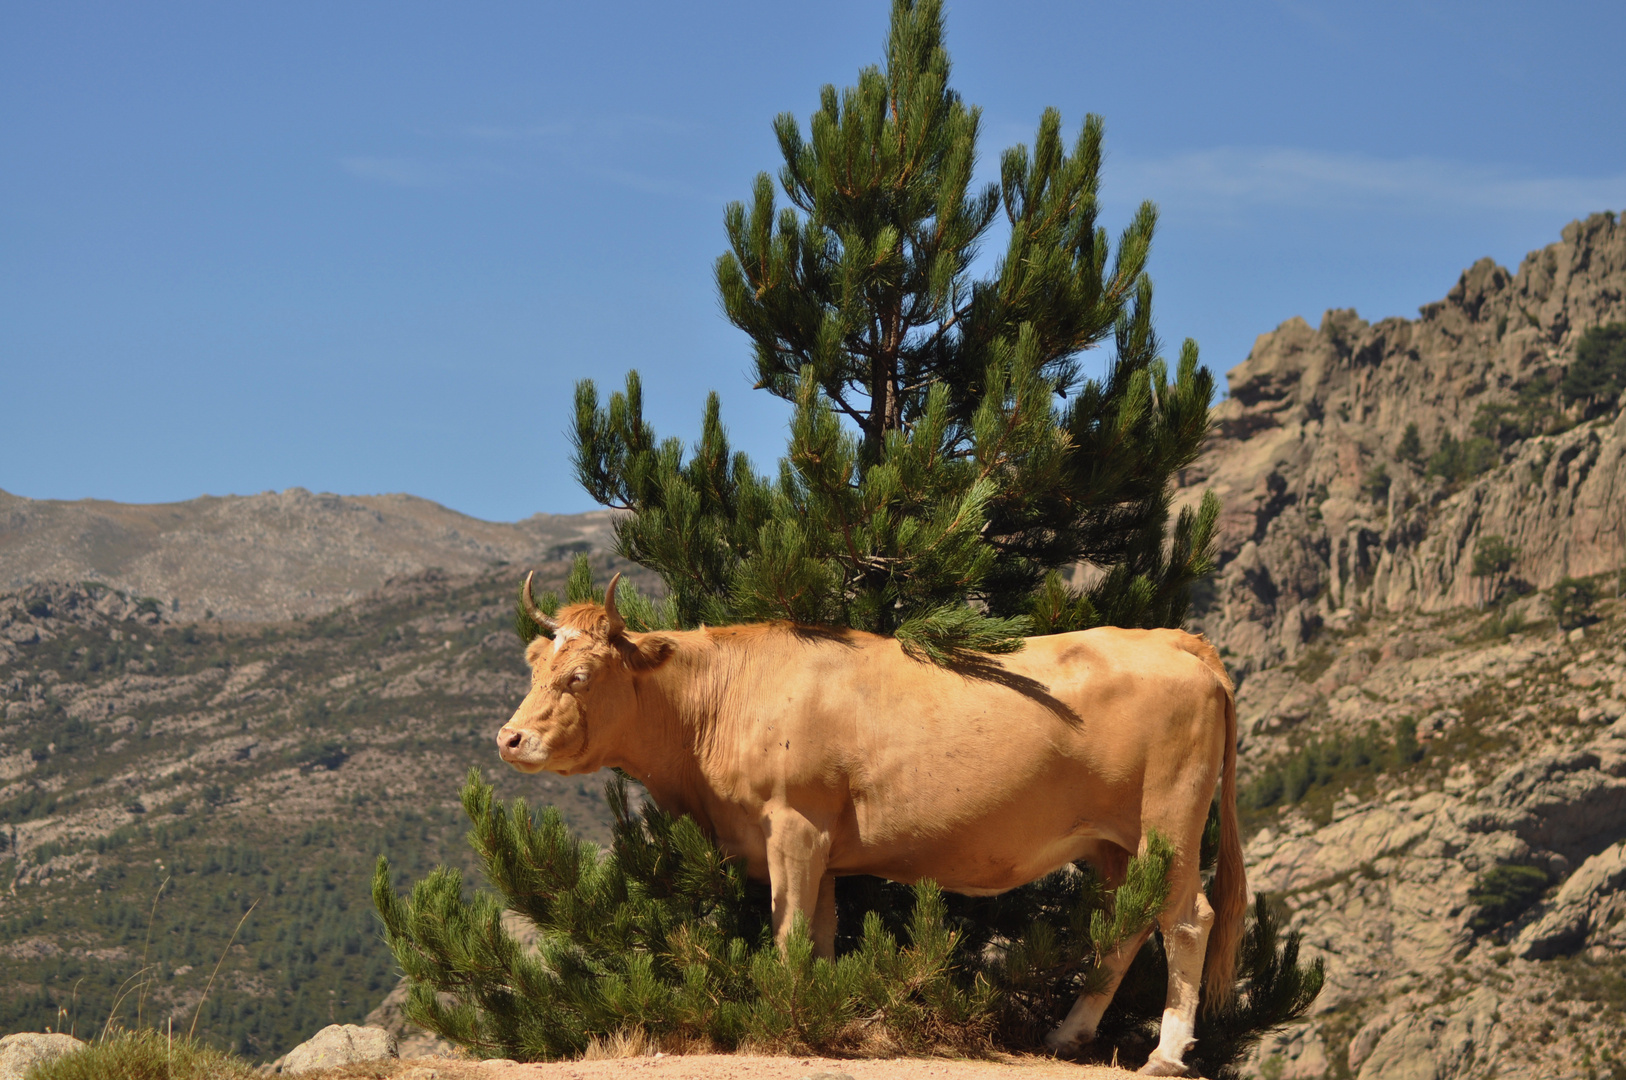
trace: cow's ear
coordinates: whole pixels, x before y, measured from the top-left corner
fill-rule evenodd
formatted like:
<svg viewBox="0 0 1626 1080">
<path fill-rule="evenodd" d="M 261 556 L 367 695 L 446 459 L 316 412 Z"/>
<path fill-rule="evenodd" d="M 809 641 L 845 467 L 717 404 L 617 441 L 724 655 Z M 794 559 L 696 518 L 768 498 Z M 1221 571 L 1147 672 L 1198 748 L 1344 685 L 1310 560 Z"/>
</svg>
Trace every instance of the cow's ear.
<svg viewBox="0 0 1626 1080">
<path fill-rule="evenodd" d="M 628 666 L 635 670 L 650 670 L 658 667 L 667 661 L 676 649 L 677 642 L 667 635 L 658 632 L 638 635 L 624 634 L 617 636 L 615 642 Z"/>
</svg>

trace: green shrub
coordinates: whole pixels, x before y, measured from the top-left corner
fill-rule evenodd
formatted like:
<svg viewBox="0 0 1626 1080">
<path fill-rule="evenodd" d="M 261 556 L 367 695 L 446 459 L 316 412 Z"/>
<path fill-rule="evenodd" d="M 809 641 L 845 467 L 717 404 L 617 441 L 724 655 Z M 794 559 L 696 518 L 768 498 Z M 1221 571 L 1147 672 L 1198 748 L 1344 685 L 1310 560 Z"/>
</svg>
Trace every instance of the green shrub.
<svg viewBox="0 0 1626 1080">
<path fill-rule="evenodd" d="M 1520 550 L 1508 544 L 1501 535 L 1489 534 L 1478 538 L 1475 545 L 1472 568 L 1472 574 L 1476 577 L 1495 577 L 1508 573 Z"/>
<path fill-rule="evenodd" d="M 207 1048 L 194 1039 L 150 1029 L 114 1031 L 76 1052 L 33 1067 L 25 1074 L 26 1080 L 255 1080 L 258 1074 L 253 1066 L 243 1059 Z"/>
<path fill-rule="evenodd" d="M 1626 323 L 1617 322 L 1588 329 L 1577 343 L 1574 359 L 1560 383 L 1559 389 L 1566 403 L 1586 402 L 1588 418 L 1612 410 L 1626 387 Z"/>
<path fill-rule="evenodd" d="M 1363 479 L 1362 486 L 1362 492 L 1371 502 L 1382 503 L 1386 501 L 1392 484 L 1387 468 L 1384 464 L 1380 463 L 1368 470 Z"/>
<path fill-rule="evenodd" d="M 1427 460 L 1424 473 L 1431 476 L 1437 476 L 1451 483 L 1459 483 L 1473 478 L 1495 467 L 1500 461 L 1500 450 L 1489 438 L 1475 436 L 1459 441 L 1447 432 L 1441 435 L 1439 449 Z"/>
<path fill-rule="evenodd" d="M 1470 920 L 1470 927 L 1477 933 L 1483 934 L 1505 925 L 1530 907 L 1546 890 L 1550 882 L 1549 874 L 1540 868 L 1524 865 L 1495 865 L 1479 875 L 1468 895 L 1469 903 L 1478 906 L 1479 910 Z"/>
<path fill-rule="evenodd" d="M 899 946 L 878 917 L 866 918 L 860 948 L 834 962 L 814 957 L 805 925 L 795 927 L 784 955 L 770 939 L 766 890 L 747 881 L 738 861 L 727 860 L 690 817 L 672 818 L 647 803 L 639 814 L 631 810 L 625 780 L 612 781 L 605 793 L 616 822 L 611 852 L 602 853 L 572 836 L 552 806 L 534 821 L 523 799 L 504 805 L 472 771 L 462 793 L 474 848 L 503 899 L 481 891 L 464 900 L 461 875 L 443 868 L 415 886 L 409 899 L 395 894 L 384 859 L 375 873 L 374 897 L 391 949 L 412 983 L 406 1008 L 408 1018 L 481 1056 L 549 1060 L 579 1055 L 591 1041 L 638 1028 L 656 1040 L 735 1048 L 743 1042 L 791 1051 L 836 1051 L 881 1034 L 903 1049 L 986 1047 L 994 1021 L 992 992 L 985 978 L 955 979 L 957 933 L 946 926 L 942 895 L 930 882 L 915 886 L 907 945 Z M 504 906 L 530 919 L 539 932 L 535 953 L 524 949 L 502 924 Z M 872 1025 L 855 1025 L 859 1015 L 879 1017 Z"/>
<path fill-rule="evenodd" d="M 1489 636 L 1496 638 L 1507 638 L 1514 634 L 1523 632 L 1529 625 L 1528 621 L 1522 613 L 1513 611 L 1507 611 L 1499 615 L 1492 616 L 1486 628 Z"/>
<path fill-rule="evenodd" d="M 1518 549 L 1507 543 L 1504 537 L 1496 534 L 1486 534 L 1476 540 L 1473 555 L 1471 575 L 1484 581 L 1484 602 L 1492 602 L 1499 596 L 1505 578 L 1520 553 Z"/>
<path fill-rule="evenodd" d="M 1399 722 L 1392 737 L 1383 737 L 1375 720 L 1364 733 L 1352 736 L 1338 734 L 1325 738 L 1313 740 L 1263 769 L 1244 790 L 1239 801 L 1247 808 L 1259 810 L 1283 803 L 1297 803 L 1313 789 L 1366 772 L 1375 773 L 1400 769 L 1421 760 L 1424 750 L 1417 738 L 1415 722 L 1407 718 Z"/>
<path fill-rule="evenodd" d="M 1599 598 L 1599 589 L 1592 581 L 1565 576 L 1551 589 L 1551 603 L 1560 627 L 1566 629 L 1571 629 L 1592 621 L 1591 609 Z"/>
<path fill-rule="evenodd" d="M 622 779 L 605 792 L 616 821 L 611 851 L 604 852 L 573 838 L 551 806 L 535 820 L 522 799 L 503 804 L 473 772 L 462 791 L 472 845 L 497 892 L 464 893 L 461 875 L 442 867 L 400 897 L 382 859 L 374 876 L 374 898 L 389 945 L 409 980 L 408 1019 L 484 1057 L 548 1060 L 579 1055 L 591 1044 L 636 1035 L 657 1045 L 767 1048 L 797 1052 L 978 1053 L 997 1047 L 1033 1050 L 1081 992 L 1102 988 L 1101 958 L 1149 926 L 1166 900 L 1170 846 L 1154 833 L 1114 894 L 1083 864 L 998 897 L 947 897 L 928 881 L 909 887 L 872 879 L 843 879 L 842 917 L 862 929 L 839 934 L 836 960 L 815 957 L 805 923 L 796 925 L 782 954 L 770 937 L 766 888 L 746 881 L 738 861 L 725 859 L 691 819 L 667 816 L 650 804 L 634 814 Z M 1209 1069 L 1225 1069 L 1267 1032 L 1302 1015 L 1320 988 L 1320 966 L 1298 967 L 1296 937 L 1281 938 L 1262 907 L 1242 946 L 1239 994 L 1226 1010 L 1199 1018 L 1197 1056 Z M 1168 972 L 1154 938 L 1141 953 L 1103 1022 L 1103 1032 L 1142 1032 L 1160 1020 Z M 534 951 L 523 947 L 502 923 L 505 908 L 527 917 L 539 931 Z M 1215 813 L 1203 845 L 1205 869 L 1212 865 L 1219 830 Z"/>
<path fill-rule="evenodd" d="M 1417 424 L 1413 422 L 1408 424 L 1396 449 L 1396 457 L 1401 460 L 1415 464 L 1421 463 L 1423 456 L 1423 448 Z"/>
<path fill-rule="evenodd" d="M 1549 376 L 1539 375 L 1518 389 L 1514 403 L 1482 403 L 1476 411 L 1472 424 L 1472 431 L 1503 448 L 1526 438 L 1563 431 L 1568 425 L 1562 413 L 1555 407 L 1554 399 L 1557 389 Z"/>
</svg>

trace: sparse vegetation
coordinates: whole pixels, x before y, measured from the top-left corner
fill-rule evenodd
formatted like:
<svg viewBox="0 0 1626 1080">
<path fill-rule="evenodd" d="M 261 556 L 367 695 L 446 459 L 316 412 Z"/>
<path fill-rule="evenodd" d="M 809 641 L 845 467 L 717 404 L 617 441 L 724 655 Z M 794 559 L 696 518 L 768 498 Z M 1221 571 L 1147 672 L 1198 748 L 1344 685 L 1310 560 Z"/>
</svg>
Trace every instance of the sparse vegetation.
<svg viewBox="0 0 1626 1080">
<path fill-rule="evenodd" d="M 1470 927 L 1477 933 L 1487 933 L 1497 929 L 1516 918 L 1537 901 L 1552 882 L 1547 871 L 1534 866 L 1515 864 L 1499 864 L 1489 868 L 1478 876 L 1468 895 L 1468 901 L 1479 909 L 1470 920 Z"/>
<path fill-rule="evenodd" d="M 225 962 L 197 1025 L 203 1044 L 258 1059 L 276 1057 L 329 1022 L 359 1022 L 397 982 L 394 965 L 366 899 L 371 862 L 383 851 L 402 875 L 423 874 L 438 862 L 469 868 L 454 800 L 457 779 L 471 763 L 488 760 L 489 729 L 512 709 L 520 651 L 504 628 L 513 574 L 498 578 L 406 581 L 375 599 L 296 625 L 209 624 L 194 631 L 130 614 L 111 623 L 85 615 L 87 601 L 105 592 L 54 587 L 10 608 L 17 618 L 33 605 L 48 632 L 0 671 L 1 758 L 27 754 L 31 769 L 0 786 L 0 944 L 21 948 L 0 960 L 0 1032 L 60 1027 L 84 1035 L 99 1028 L 126 978 L 142 988 L 128 996 L 120 1016 L 150 1025 L 197 996 L 245 907 L 260 900 Z M 580 833 L 596 839 L 609 834 L 598 783 L 554 782 L 498 773 L 504 794 L 526 789 L 553 798 Z M 227 678 L 238 678 L 243 692 L 215 702 Z M 465 689 L 453 695 L 435 672 L 451 672 Z M 112 713 L 81 711 L 84 700 L 112 703 Z M 154 913 L 153 897 L 166 877 L 171 879 Z M 149 914 L 153 914 L 150 951 L 143 966 Z M 555 582 L 563 579 L 563 565 L 543 570 Z M 384 696 L 392 680 L 407 693 Z"/>
<path fill-rule="evenodd" d="M 1250 809 L 1262 810 L 1284 803 L 1297 803 L 1314 789 L 1329 786 L 1348 788 L 1361 776 L 1403 769 L 1422 760 L 1425 751 L 1417 739 L 1415 720 L 1405 719 L 1398 722 L 1392 735 L 1384 735 L 1375 720 L 1365 732 L 1354 736 L 1335 735 L 1313 739 L 1281 759 L 1260 770 L 1243 792 L 1240 801 Z"/>
</svg>

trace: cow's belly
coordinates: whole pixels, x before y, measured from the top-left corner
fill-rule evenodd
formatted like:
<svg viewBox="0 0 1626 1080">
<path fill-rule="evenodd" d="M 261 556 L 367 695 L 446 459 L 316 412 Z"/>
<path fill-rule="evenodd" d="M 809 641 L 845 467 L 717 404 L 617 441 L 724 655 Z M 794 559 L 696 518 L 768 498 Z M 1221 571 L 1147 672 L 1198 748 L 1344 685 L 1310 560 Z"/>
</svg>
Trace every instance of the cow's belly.
<svg viewBox="0 0 1626 1080">
<path fill-rule="evenodd" d="M 1089 857 L 1104 842 L 1131 849 L 1138 843 L 1138 822 L 1118 819 L 1117 807 L 1139 807 L 1137 797 L 1086 784 L 1068 792 L 1036 776 L 1033 783 L 1016 785 L 996 794 L 985 790 L 927 791 L 917 798 L 890 801 L 886 806 L 855 804 L 852 826 L 833 837 L 831 866 L 838 874 L 867 873 L 907 883 L 928 877 L 950 891 L 973 895 L 992 895 L 1026 884 L 1078 859 Z M 1081 787 L 1094 787 L 1099 798 L 1092 798 Z"/>
</svg>

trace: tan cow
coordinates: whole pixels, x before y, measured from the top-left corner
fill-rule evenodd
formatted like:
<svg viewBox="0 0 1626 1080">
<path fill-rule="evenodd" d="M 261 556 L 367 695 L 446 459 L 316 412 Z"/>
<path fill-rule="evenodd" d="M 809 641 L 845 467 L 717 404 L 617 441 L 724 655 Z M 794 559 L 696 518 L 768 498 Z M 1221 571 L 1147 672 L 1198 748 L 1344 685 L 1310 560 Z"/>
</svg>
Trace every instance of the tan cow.
<svg viewBox="0 0 1626 1080">
<path fill-rule="evenodd" d="M 1154 827 L 1173 847 L 1169 899 L 1159 918 L 1169 962 L 1169 985 L 1159 1044 L 1143 1072 L 1176 1076 L 1191 1045 L 1203 969 L 1211 1003 L 1229 994 L 1245 906 L 1245 882 L 1235 809 L 1235 721 L 1231 685 L 1213 648 L 1204 639 L 1176 630 L 1099 629 L 1027 639 L 1024 650 L 995 659 L 973 676 L 910 659 L 895 640 L 864 633 L 771 624 L 646 633 L 629 632 L 616 610 L 613 579 L 603 605 L 576 603 L 551 620 L 535 608 L 528 576 L 522 595 L 531 617 L 554 631 L 528 645 L 532 689 L 497 737 L 501 758 L 523 771 L 579 774 L 615 765 L 638 779 L 666 812 L 690 815 L 756 878 L 770 881 L 773 925 L 782 944 L 797 912 L 808 916 L 818 952 L 833 954 L 836 876 L 868 873 L 907 883 L 930 877 L 946 889 L 977 896 L 1001 893 L 1085 858 L 1114 883 Z M 1144 933 L 1105 960 L 1112 976 L 1104 993 L 1081 996 L 1046 1042 L 1062 1052 L 1089 1041 L 1128 964 L 1145 939 Z M 1221 779 L 1221 842 L 1213 908 L 1201 892 L 1199 849 L 1209 804 Z"/>
</svg>

